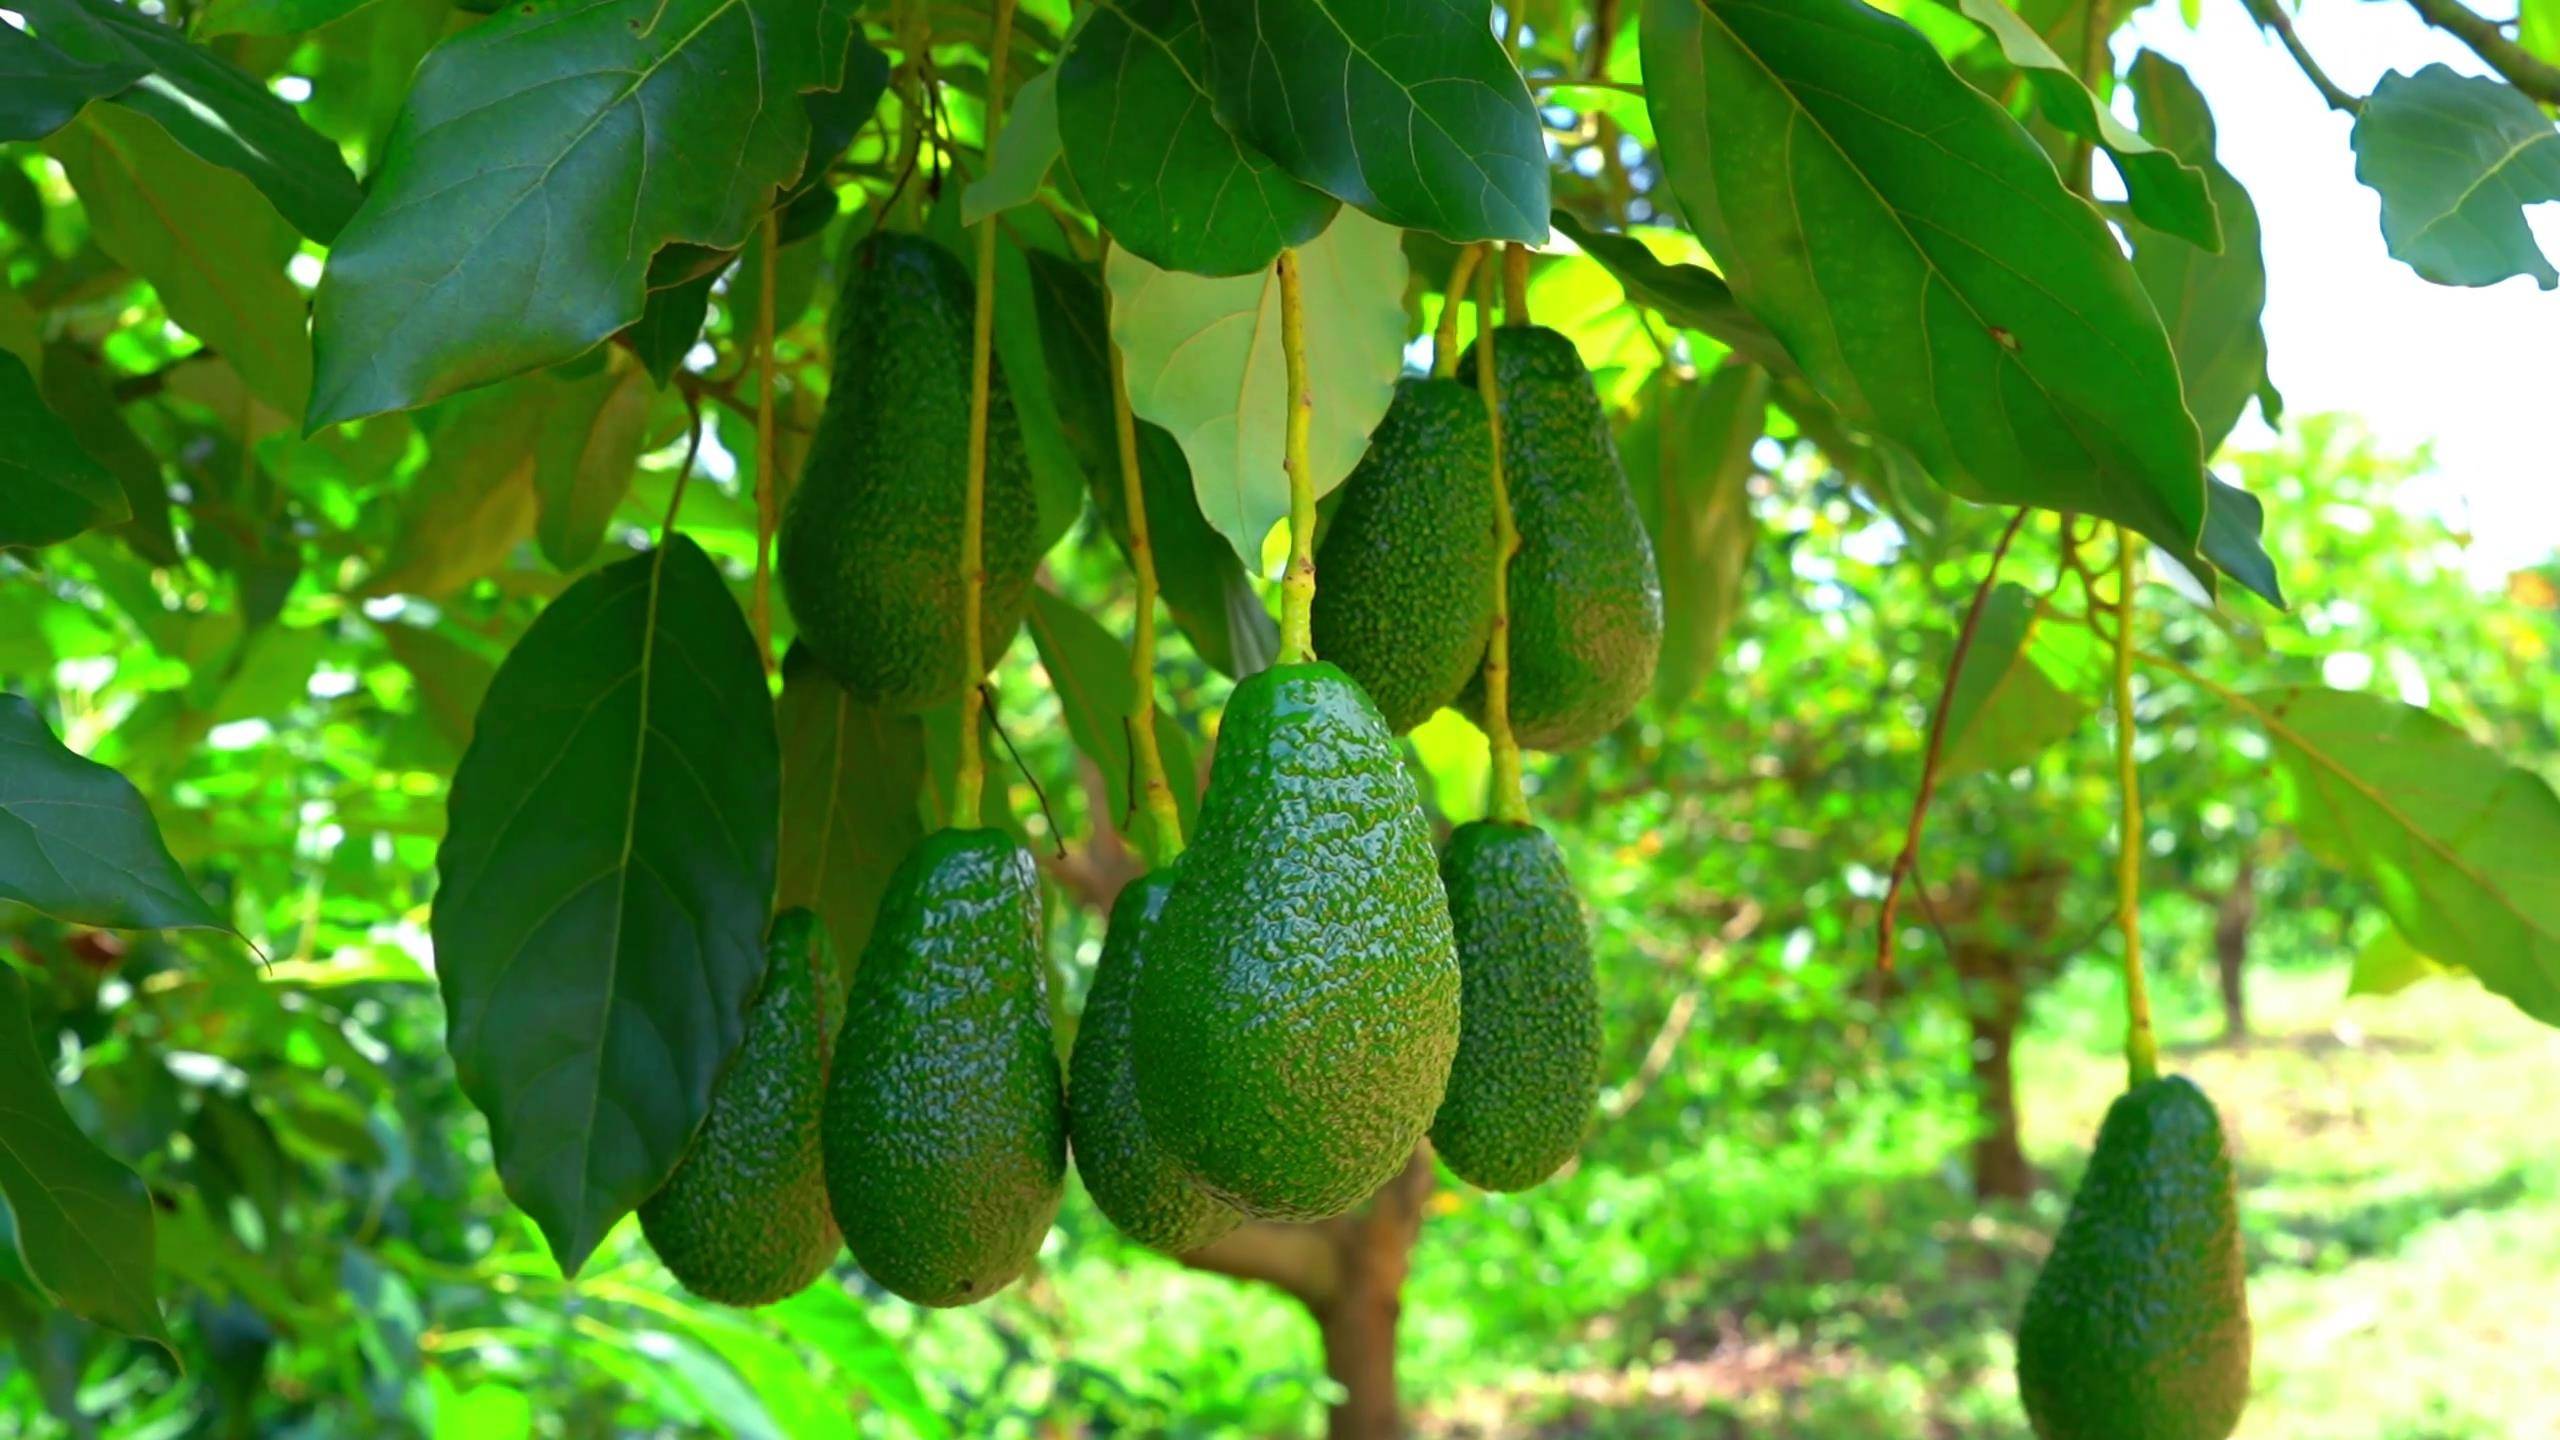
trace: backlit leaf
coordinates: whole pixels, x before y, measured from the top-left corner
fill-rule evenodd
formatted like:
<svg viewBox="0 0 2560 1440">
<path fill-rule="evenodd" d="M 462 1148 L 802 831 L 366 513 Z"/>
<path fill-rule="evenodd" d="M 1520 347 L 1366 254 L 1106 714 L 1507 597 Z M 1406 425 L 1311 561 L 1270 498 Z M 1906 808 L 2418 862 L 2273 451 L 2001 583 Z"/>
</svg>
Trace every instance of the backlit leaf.
<svg viewBox="0 0 2560 1440">
<path fill-rule="evenodd" d="M 2247 190 L 2215 159 L 2215 126 L 2204 99 L 2182 69 L 2152 51 L 2138 55 L 2129 76 L 2147 135 L 2203 169 L 2221 223 L 2223 246 L 2219 255 L 2147 230 L 2134 231 L 2134 269 L 2158 311 L 2178 363 L 2188 409 L 2198 423 L 2207 456 L 2218 449 L 2267 378 L 2267 345 L 2261 322 L 2267 280 L 2258 215 Z"/>
<path fill-rule="evenodd" d="M 2357 179 L 2381 194 L 2381 229 L 2390 252 L 2431 282 L 2482 287 L 2516 275 L 2529 275 L 2545 291 L 2560 285 L 2560 274 L 2540 249 L 2525 219 L 2525 206 L 2560 200 L 2560 129 L 2524 94 L 2498 80 L 2464 75 L 2437 63 L 2410 75 L 2386 72 L 2367 100 L 2352 131 Z"/>
<path fill-rule="evenodd" d="M 862 953 L 888 879 L 923 833 L 919 801 L 924 782 L 924 728 L 915 716 L 889 714 L 854 700 L 796 645 L 784 661 L 784 687 L 777 708 L 782 776 L 777 907 L 808 907 L 821 917 L 840 963 L 849 969 Z"/>
<path fill-rule="evenodd" d="M 988 216 L 1032 201 L 1061 150 L 1056 92 L 1058 70 L 1044 70 L 1023 84 L 1008 109 L 985 173 L 964 187 L 961 204 L 962 224 L 973 225 Z"/>
<path fill-rule="evenodd" d="M 2074 733 L 2087 719 L 2108 676 L 2107 658 L 2085 626 L 2045 624 L 2035 613 L 2036 598 L 2021 586 L 2003 581 L 1988 600 L 1962 670 L 1953 677 L 1940 769 L 1943 776 L 2009 769 L 2030 762 L 2052 744 Z"/>
</svg>

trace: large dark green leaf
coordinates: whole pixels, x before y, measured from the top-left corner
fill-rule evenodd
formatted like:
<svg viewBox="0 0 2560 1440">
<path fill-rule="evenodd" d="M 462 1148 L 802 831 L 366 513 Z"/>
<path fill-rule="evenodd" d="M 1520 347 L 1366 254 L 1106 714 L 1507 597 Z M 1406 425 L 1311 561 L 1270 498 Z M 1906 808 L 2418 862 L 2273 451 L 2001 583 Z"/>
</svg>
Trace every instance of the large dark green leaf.
<svg viewBox="0 0 2560 1440">
<path fill-rule="evenodd" d="M 1134 761 L 1128 721 L 1134 697 L 1129 648 L 1092 617 L 1045 588 L 1035 589 L 1027 621 L 1078 750 L 1102 772 L 1112 811 L 1107 822 L 1128 834 L 1145 821 L 1133 787 Z M 1187 830 L 1195 821 L 1197 800 L 1190 744 L 1181 727 L 1159 704 L 1154 711 L 1154 725 L 1161 757 Z"/>
<path fill-rule="evenodd" d="M 97 107 L 49 142 L 76 188 L 99 247 L 152 283 L 170 317 L 220 352 L 260 401 L 283 415 L 298 413 L 309 393 L 311 366 L 303 296 L 286 274 L 285 263 L 299 244 L 295 232 L 246 178 L 194 154 L 149 115 L 113 105 Z"/>
<path fill-rule="evenodd" d="M 779 185 L 800 173 L 811 130 L 799 92 L 839 85 L 846 60 L 849 5 L 839 0 L 580 0 L 560 7 L 509 8 L 441 45 L 422 65 L 364 205 L 334 247 L 316 302 L 311 427 L 403 407 L 570 358 L 642 317 L 651 256 L 671 242 L 734 250 Z"/>
<path fill-rule="evenodd" d="M 1267 665 L 1277 646 L 1277 628 L 1233 549 L 1203 518 L 1181 447 L 1159 425 L 1137 422 L 1143 499 L 1162 600 L 1204 661 L 1230 676 L 1242 676 Z M 1107 329 L 1102 286 L 1090 268 L 1043 251 L 1030 255 L 1043 347 L 1062 429 L 1090 481 L 1095 510 L 1126 558 L 1132 545 L 1132 533 L 1113 422 Z"/>
<path fill-rule="evenodd" d="M 2199 575 L 2210 575 L 2196 551 L 2207 511 L 2201 449 L 2164 331 L 2112 234 L 2088 204 L 2064 189 L 2048 157 L 1998 105 L 1954 75 L 1917 30 L 1856 0 L 1647 0 L 1641 32 L 1648 97 L 1673 190 L 1740 300 L 1768 326 L 1822 396 L 1854 425 L 1907 445 L 1942 485 L 1976 499 L 2103 515 L 2147 534 Z"/>
<path fill-rule="evenodd" d="M 123 776 L 64 747 L 25 698 L 0 693 L 0 900 L 15 901 L 68 923 L 115 929 L 227 928 L 223 920 L 194 889 L 173 859 L 143 798 Z"/>
<path fill-rule="evenodd" d="M 762 937 L 774 894 L 779 763 L 773 713 L 751 633 L 713 563 L 691 540 L 678 535 L 663 549 L 613 564 L 580 580 L 547 608 L 499 667 L 452 785 L 431 925 L 458 1081 L 489 1120 L 497 1167 L 508 1194 L 541 1226 L 565 1274 L 575 1272 L 610 1227 L 665 1181 L 704 1115 L 712 1086 L 742 1035 L 742 1009 L 762 980 Z"/>
<path fill-rule="evenodd" d="M 42 139 L 67 123 L 88 101 L 123 90 L 144 73 L 144 66 L 127 58 L 92 64 L 67 55 L 44 39 L 7 24 L 0 24 L 0 141 Z"/>
<path fill-rule="evenodd" d="M 1397 226 L 1430 231 L 1452 240 L 1545 241 L 1550 207 L 1546 139 L 1526 87 L 1491 29 L 1483 0 L 1401 0 L 1392 4 L 1323 0 L 1196 0 L 1206 33 L 1219 118 L 1301 180 Z"/>
<path fill-rule="evenodd" d="M 45 403 L 70 428 L 82 448 L 116 479 L 133 520 L 120 532 L 137 553 L 158 566 L 176 565 L 179 559 L 167 484 L 158 458 L 130 427 L 110 382 L 95 357 L 67 339 L 45 345 L 40 388 Z"/>
<path fill-rule="evenodd" d="M 718 272 L 714 270 L 672 287 L 649 291 L 641 316 L 622 336 L 655 382 L 664 387 L 701 336 Z"/>
<path fill-rule="evenodd" d="M 35 378 L 16 354 L 0 350 L 0 547 L 50 545 L 99 525 L 114 524 L 131 517 L 119 484 L 84 450 L 68 424 L 44 403 Z"/>
<path fill-rule="evenodd" d="M 2472 972 L 2483 984 L 2547 1024 L 2560 1025 L 2560 822 L 2560 795 L 2532 771 L 2512 764 L 2424 710 L 2367 694 L 2290 686 L 2247 697 L 2264 719 L 2293 798 L 2293 826 L 2315 856 L 2362 879 L 2405 939 L 2422 954 Z"/>
<path fill-rule="evenodd" d="M 1675 325 L 1705 333 L 1755 363 L 1793 373 L 1793 364 L 1764 326 L 1739 304 L 1722 278 L 1702 266 L 1669 264 L 1659 259 L 1641 240 L 1629 235 L 1592 230 L 1564 210 L 1553 213 L 1553 226 L 1615 277 L 1629 300 L 1656 310 Z"/>
<path fill-rule="evenodd" d="M 1162 268 L 1211 275 L 1247 274 L 1272 264 L 1282 248 L 1304 243 L 1323 231 L 1338 202 L 1301 184 L 1219 122 L 1210 93 L 1209 59 L 1196 0 L 1105 0 L 1089 13 L 1057 72 L 1057 119 L 1066 161 L 1079 189 L 1112 240 Z"/>
<path fill-rule="evenodd" d="M 138 1176 L 89 1141 L 62 1106 L 33 1029 L 26 984 L 14 968 L 0 962 L 0 1193 L 14 1222 L 16 1255 L 48 1299 L 87 1319 L 173 1350 L 154 1298 L 154 1226 L 151 1200 Z"/>
<path fill-rule="evenodd" d="M 2198 423 L 2207 456 L 2218 449 L 2267 378 L 2267 347 L 2261 321 L 2267 283 L 2257 212 L 2245 188 L 2215 159 L 2215 126 L 2204 99 L 2182 69 L 2154 52 L 2145 51 L 2135 59 L 2130 78 L 2146 134 L 2204 171 L 2221 223 L 2223 246 L 2216 255 L 2150 230 L 2135 231 L 2134 270 L 2155 304 L 2177 359 L 2188 409 Z"/>
<path fill-rule="evenodd" d="M 850 970 L 867 941 L 886 882 L 924 832 L 920 802 L 925 780 L 924 731 L 916 716 L 889 714 L 858 702 L 827 676 L 801 646 L 795 646 L 785 658 L 783 691 L 777 708 L 782 776 L 777 907 L 805 906 L 821 916 L 840 963 Z"/>
<path fill-rule="evenodd" d="M 2560 285 L 2560 274 L 2539 248 L 2523 214 L 2526 206 L 2560 200 L 2560 129 L 2525 95 L 2499 80 L 2463 75 L 2441 64 L 2424 67 L 2413 76 L 2387 72 L 2365 103 L 2353 130 L 2357 178 L 2381 195 L 2381 223 L 2388 250 L 2431 282 L 2477 287 L 2528 274 L 2546 291 Z"/>
<path fill-rule="evenodd" d="M 363 197 L 336 144 L 302 122 L 294 109 L 253 77 L 132 6 L 113 0 L 27 0 L 15 6 L 44 38 L 87 65 L 141 69 L 142 79 L 113 96 L 114 103 L 151 117 L 197 157 L 245 176 L 298 231 L 325 244 L 333 240 Z"/>
</svg>

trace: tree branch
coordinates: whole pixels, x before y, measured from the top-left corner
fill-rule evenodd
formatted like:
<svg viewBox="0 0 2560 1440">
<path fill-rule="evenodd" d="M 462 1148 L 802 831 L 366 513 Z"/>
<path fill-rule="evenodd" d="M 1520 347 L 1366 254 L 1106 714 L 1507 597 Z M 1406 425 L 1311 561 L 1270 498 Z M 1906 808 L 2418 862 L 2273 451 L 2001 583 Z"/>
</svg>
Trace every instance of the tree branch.
<svg viewBox="0 0 2560 1440">
<path fill-rule="evenodd" d="M 2472 10 L 2458 0 L 2408 0 L 2412 7 L 2425 22 L 2458 38 L 2517 89 L 2545 104 L 2560 104 L 2560 68 L 2539 58 L 2505 34 L 2498 24 Z"/>
<path fill-rule="evenodd" d="M 1198 1249 L 1177 1257 L 1185 1266 L 1234 1278 L 1267 1283 L 1294 1297 L 1313 1311 L 1322 1311 L 1339 1291 L 1340 1277 L 1336 1248 L 1326 1233 L 1318 1227 L 1251 1221 Z"/>
<path fill-rule="evenodd" d="M 2363 101 L 2335 84 L 2308 53 L 2277 0 L 2242 0 L 2262 29 L 2273 31 L 2309 81 L 2331 108 L 2352 116 L 2360 113 Z"/>
</svg>

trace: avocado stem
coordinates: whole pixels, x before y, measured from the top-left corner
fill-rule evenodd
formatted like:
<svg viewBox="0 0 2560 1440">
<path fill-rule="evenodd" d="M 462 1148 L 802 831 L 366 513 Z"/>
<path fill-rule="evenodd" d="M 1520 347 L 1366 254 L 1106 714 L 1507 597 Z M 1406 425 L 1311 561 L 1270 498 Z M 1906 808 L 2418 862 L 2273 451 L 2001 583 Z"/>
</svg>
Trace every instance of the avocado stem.
<svg viewBox="0 0 2560 1440">
<path fill-rule="evenodd" d="M 980 682 L 988 669 L 983 644 L 983 511 L 987 461 L 996 275 L 997 220 L 991 215 L 980 221 L 977 248 L 971 362 L 970 424 L 960 566 L 963 597 L 963 651 L 967 685 L 962 704 L 959 756 L 950 821 L 956 825 L 975 825 L 980 814 L 984 781 L 982 752 L 978 735 L 986 694 Z M 1001 123 L 1015 0 L 997 0 L 988 81 L 985 148 L 994 154 Z"/>
<path fill-rule="evenodd" d="M 1528 326 L 1531 322 L 1527 294 L 1529 248 L 1518 242 L 1512 242 L 1503 247 L 1504 315 L 1505 323 L 1515 326 Z"/>
<path fill-rule="evenodd" d="M 768 208 L 760 228 L 759 304 L 755 337 L 755 359 L 758 371 L 757 427 L 755 449 L 758 537 L 751 612 L 759 654 L 767 676 L 777 670 L 771 636 L 771 552 L 777 521 L 774 427 L 774 358 L 776 253 L 779 228 L 773 212 Z"/>
<path fill-rule="evenodd" d="M 2118 556 L 2113 683 L 2118 777 L 2121 800 L 2121 827 L 2117 868 L 2117 925 L 2122 934 L 2128 1016 L 2127 1059 L 2131 1087 L 2157 1079 L 2159 1066 L 2140 944 L 2140 862 L 2144 841 L 2135 742 L 2135 721 L 2132 686 L 2135 563 L 2138 541 L 2124 526 L 2116 526 Z"/>
<path fill-rule="evenodd" d="M 1504 472 L 1504 438 L 1496 364 L 1496 327 L 1493 322 L 1493 267 L 1485 266 L 1478 272 L 1476 380 L 1487 413 L 1491 440 L 1490 482 L 1495 508 L 1497 555 L 1493 586 L 1493 616 L 1483 665 L 1484 727 L 1490 744 L 1492 773 L 1489 806 L 1493 819 L 1510 824 L 1530 824 L 1522 771 L 1522 758 L 1508 715 L 1510 679 L 1508 567 L 1520 544 Z M 1507 316 L 1518 324 L 1519 314 Z"/>
<path fill-rule="evenodd" d="M 1455 377 L 1460 355 L 1458 344 L 1459 319 L 1470 287 L 1486 248 L 1481 243 L 1462 247 L 1454 261 L 1434 333 L 1432 376 L 1437 379 L 1451 379 Z"/>
<path fill-rule="evenodd" d="M 1316 589 L 1313 543 L 1316 515 L 1309 454 L 1313 405 L 1308 381 L 1299 259 L 1295 249 L 1283 249 L 1277 261 L 1287 402 L 1284 459 L 1289 488 L 1290 556 L 1282 587 L 1282 611 L 1278 664 L 1304 664 L 1315 658 L 1311 638 L 1311 611 Z"/>
<path fill-rule="evenodd" d="M 1131 703 L 1125 720 L 1133 757 L 1134 780 L 1153 823 L 1155 862 L 1159 867 L 1179 857 L 1185 845 L 1179 809 L 1165 771 L 1153 723 L 1155 714 L 1153 659 L 1156 646 L 1155 610 L 1158 586 L 1133 414 L 1125 384 L 1125 359 L 1117 343 L 1107 343 L 1114 425 L 1129 536 L 1129 557 L 1135 581 L 1135 622 L 1131 645 Z M 1106 291 L 1106 335 L 1110 299 Z M 1103 237 L 1105 260 L 1110 241 Z"/>
</svg>

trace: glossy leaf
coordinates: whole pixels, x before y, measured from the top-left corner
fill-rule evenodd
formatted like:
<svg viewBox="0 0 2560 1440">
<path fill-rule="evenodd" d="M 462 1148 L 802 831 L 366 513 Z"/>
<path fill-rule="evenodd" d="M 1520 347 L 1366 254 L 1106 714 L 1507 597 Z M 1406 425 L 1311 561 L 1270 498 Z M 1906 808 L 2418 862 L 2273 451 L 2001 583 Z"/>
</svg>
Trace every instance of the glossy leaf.
<svg viewBox="0 0 2560 1440">
<path fill-rule="evenodd" d="M 1339 202 L 1300 183 L 1226 128 L 1216 115 L 1198 0 L 1109 0 L 1087 14 L 1057 72 L 1057 122 L 1066 162 L 1082 195 L 1114 242 L 1162 269 L 1221 276 L 1254 273 L 1272 264 L 1281 249 L 1313 239 L 1329 222 Z"/>
<path fill-rule="evenodd" d="M 174 860 L 143 797 L 116 771 L 75 754 L 60 742 L 26 698 L 0 693 L 0 901 L 14 901 L 66 923 L 113 929 L 228 928 L 220 915 L 198 894 Z"/>
<path fill-rule="evenodd" d="M 1396 226 L 1430 231 L 1452 240 L 1546 240 L 1550 207 L 1547 149 L 1535 106 L 1478 0 L 1401 0 L 1395 4 L 1350 4 L 1337 0 L 1199 0 L 1218 115 L 1230 128 L 1308 184 Z"/>
<path fill-rule="evenodd" d="M 1592 230 L 1561 209 L 1553 215 L 1554 228 L 1612 274 L 1630 302 L 1652 308 L 1678 327 L 1699 330 L 1756 363 L 1789 371 L 1794 366 L 1769 332 L 1736 299 L 1721 277 L 1701 266 L 1665 263 L 1635 235 Z"/>
<path fill-rule="evenodd" d="M 972 226 L 985 217 L 1032 201 L 1061 151 L 1056 89 L 1059 71 L 1050 68 L 1023 83 L 1008 110 L 985 173 L 962 190 L 961 223 Z"/>
<path fill-rule="evenodd" d="M 2022 586 L 2003 581 L 1989 598 L 1962 670 L 1953 676 L 1940 769 L 1943 776 L 2007 770 L 2030 762 L 2052 744 L 2074 733 L 2086 721 L 2109 678 L 2108 659 L 2085 627 L 2045 624 L 2035 613 L 2036 598 Z"/>
<path fill-rule="evenodd" d="M 862 953 L 888 879 L 923 833 L 920 802 L 924 781 L 924 727 L 913 715 L 893 715 L 858 702 L 826 676 L 802 648 L 794 647 L 784 662 L 784 683 L 777 709 L 782 777 L 777 908 L 806 907 L 820 915 L 841 964 L 850 969 Z"/>
<path fill-rule="evenodd" d="M 47 40 L 86 64 L 142 70 L 142 79 L 114 95 L 114 103 L 157 121 L 177 143 L 206 162 L 240 173 L 301 233 L 322 243 L 331 243 L 363 197 L 336 144 L 305 124 L 293 109 L 258 80 L 207 49 L 189 42 L 179 31 L 118 0 L 27 0 L 15 6 Z"/>
<path fill-rule="evenodd" d="M 1908 446 L 1942 485 L 1974 499 L 2102 515 L 2132 525 L 2200 574 L 2205 498 L 2200 444 L 2159 319 L 2106 226 L 2086 203 L 2064 189 L 2045 154 L 1994 102 L 1956 77 L 1915 29 L 1853 0 L 1647 0 L 1641 29 L 1648 94 L 1673 192 L 1743 303 L 1770 328 L 1815 388 L 1849 423 Z M 1889 115 L 1857 97 L 1892 95 Z"/>
<path fill-rule="evenodd" d="M 666 1179 L 704 1116 L 712 1087 L 742 1035 L 742 1010 L 762 980 L 762 938 L 774 894 L 779 765 L 774 719 L 752 635 L 712 561 L 681 534 L 660 550 L 621 561 L 585 577 L 549 605 L 500 666 L 452 784 L 431 928 L 458 1081 L 488 1119 L 497 1167 L 508 1194 L 541 1226 L 564 1273 L 574 1274 L 607 1230 Z"/>
<path fill-rule="evenodd" d="M 2560 200 L 2560 130 L 2528 97 L 2499 80 L 2464 75 L 2438 63 L 2410 75 L 2386 72 L 2366 102 L 2352 132 L 2357 179 L 2380 193 L 2382 232 L 2390 253 L 2429 280 L 2444 285 L 2485 286 L 2516 275 L 2531 276 L 2545 291 L 2560 285 L 2560 274 L 2539 247 L 2523 213 L 2528 206 Z"/>
<path fill-rule="evenodd" d="M 0 547 L 50 545 L 95 527 L 131 518 L 126 499 L 116 481 L 84 450 L 69 425 L 45 404 L 34 376 L 16 354 L 0 350 Z"/>
<path fill-rule="evenodd" d="M 2267 281 L 2258 214 L 2246 189 L 2215 159 L 2215 124 L 2202 96 L 2182 69 L 2152 51 L 2138 55 L 2129 74 L 2147 135 L 2203 170 L 2221 223 L 2223 246 L 2217 255 L 2144 229 L 2134 231 L 2134 269 L 2158 311 L 2179 366 L 2187 407 L 2197 422 L 2207 456 L 2218 449 L 2267 379 L 2267 345 L 2261 321 Z"/>
<path fill-rule="evenodd" d="M 649 292 L 641 317 L 621 336 L 640 360 L 644 369 L 659 386 L 665 386 L 701 337 L 718 271 L 714 271 L 673 287 Z"/>
<path fill-rule="evenodd" d="M 26 983 L 11 966 L 0 962 L 0 1194 L 14 1223 L 17 1258 L 47 1299 L 88 1320 L 158 1344 L 175 1356 L 154 1295 L 155 1244 L 152 1201 L 138 1176 L 89 1141 L 64 1108 L 33 1029 Z"/>
<path fill-rule="evenodd" d="M 304 329 L 304 299 L 283 268 L 299 242 L 293 229 L 244 177 L 195 156 L 151 117 L 120 106 L 100 106 L 49 143 L 77 189 L 99 247 L 152 283 L 171 318 L 223 354 L 261 401 L 284 414 L 299 413 L 310 387 L 310 352 Z"/>
<path fill-rule="evenodd" d="M 2314 856 L 2359 878 L 2414 950 L 2463 969 L 2543 1023 L 2560 1025 L 2560 861 L 2560 797 L 2548 783 L 2423 710 L 2365 693 L 2288 686 L 2247 697 L 2263 718 L 2291 793 L 2293 827 Z"/>
<path fill-rule="evenodd" d="M 40 388 L 45 405 L 67 425 L 82 449 L 117 481 L 129 519 L 119 533 L 137 553 L 158 566 L 180 562 L 167 483 L 158 458 L 133 430 L 107 376 L 88 353 L 65 339 L 45 346 Z"/>
<path fill-rule="evenodd" d="M 2208 516 L 2200 551 L 2215 567 L 2279 608 L 2286 604 L 2272 558 L 2263 546 L 2264 506 L 2255 496 L 2218 478 L 2208 477 Z"/>
<path fill-rule="evenodd" d="M 1147 822 L 1133 787 L 1134 761 L 1128 716 L 1133 694 L 1129 646 L 1085 612 L 1045 588 L 1035 588 L 1026 620 L 1078 750 L 1102 772 L 1111 809 L 1108 823 L 1128 835 Z M 1179 723 L 1159 703 L 1153 713 L 1157 743 L 1187 833 L 1196 820 L 1197 802 L 1191 746 Z"/>
<path fill-rule="evenodd" d="M 799 92 L 841 83 L 850 15 L 841 0 L 577 0 L 559 8 L 507 9 L 439 46 L 421 67 L 364 205 L 335 245 L 316 300 L 311 427 L 412 405 L 569 358 L 642 317 L 650 257 L 669 242 L 736 249 L 777 186 L 800 173 L 811 129 Z"/>
<path fill-rule="evenodd" d="M 0 141 L 42 139 L 64 126 L 90 101 L 125 89 L 144 72 L 143 65 L 126 58 L 91 64 L 65 54 L 42 37 L 10 25 L 0 23 Z"/>
<path fill-rule="evenodd" d="M 2090 91 L 2077 72 L 2004 0 L 1956 0 L 1961 12 L 1982 27 L 2031 88 L 2044 118 L 2066 134 L 2092 142 L 2115 161 L 2134 215 L 2152 229 L 2180 238 L 2209 254 L 2224 248 L 2215 200 L 2203 171 L 2124 126 Z"/>
<path fill-rule="evenodd" d="M 1288 486 L 1281 460 L 1286 409 L 1276 272 L 1216 279 L 1163 270 L 1125 250 L 1114 250 L 1105 267 L 1112 298 L 1112 336 L 1124 355 L 1132 410 L 1171 432 L 1187 457 L 1202 513 L 1250 568 L 1258 563 L 1264 535 L 1288 512 Z M 1349 474 L 1393 396 L 1407 324 L 1402 301 L 1407 266 L 1395 229 L 1347 211 L 1299 253 L 1313 411 L 1309 466 L 1315 490 L 1324 495 Z"/>
</svg>

